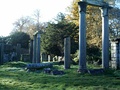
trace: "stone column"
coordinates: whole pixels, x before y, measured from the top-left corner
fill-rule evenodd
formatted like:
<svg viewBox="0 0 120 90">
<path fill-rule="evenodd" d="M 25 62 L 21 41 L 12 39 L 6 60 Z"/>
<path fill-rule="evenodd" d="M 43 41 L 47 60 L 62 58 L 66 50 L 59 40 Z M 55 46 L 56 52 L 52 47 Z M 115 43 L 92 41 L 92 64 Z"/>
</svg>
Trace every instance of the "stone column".
<svg viewBox="0 0 120 90">
<path fill-rule="evenodd" d="M 117 69 L 117 65 L 118 55 L 118 43 L 115 41 L 111 41 L 111 66 L 113 69 Z"/>
<path fill-rule="evenodd" d="M 39 63 L 40 63 L 40 32 L 37 33 L 36 42 L 36 62 Z"/>
<path fill-rule="evenodd" d="M 32 62 L 33 56 L 33 40 L 30 40 L 29 49 L 30 58 L 30 62 Z"/>
<path fill-rule="evenodd" d="M 48 62 L 51 62 L 51 57 L 52 56 L 48 55 Z"/>
<path fill-rule="evenodd" d="M 86 72 L 86 9 L 87 5 L 86 2 L 78 2 L 80 12 L 79 10 L 80 17 L 79 22 L 80 23 L 79 26 L 79 70 L 78 71 L 82 73 Z"/>
<path fill-rule="evenodd" d="M 102 68 L 107 69 L 109 68 L 109 32 L 108 19 L 108 6 L 105 6 L 101 8 L 102 18 Z"/>
<path fill-rule="evenodd" d="M 19 44 L 18 43 L 16 49 L 17 57 L 17 61 L 19 61 L 21 56 L 21 45 Z"/>
<path fill-rule="evenodd" d="M 32 63 L 36 63 L 36 35 L 34 35 L 33 46 L 33 58 Z"/>
<path fill-rule="evenodd" d="M 70 69 L 70 37 L 66 37 L 64 40 L 64 68 L 66 69 Z"/>
<path fill-rule="evenodd" d="M 117 65 L 117 69 L 120 69 L 120 41 L 118 41 L 118 56 Z"/>
<path fill-rule="evenodd" d="M 4 43 L 1 43 L 0 46 L 0 64 L 3 64 L 4 60 L 3 62 L 4 50 Z"/>
</svg>

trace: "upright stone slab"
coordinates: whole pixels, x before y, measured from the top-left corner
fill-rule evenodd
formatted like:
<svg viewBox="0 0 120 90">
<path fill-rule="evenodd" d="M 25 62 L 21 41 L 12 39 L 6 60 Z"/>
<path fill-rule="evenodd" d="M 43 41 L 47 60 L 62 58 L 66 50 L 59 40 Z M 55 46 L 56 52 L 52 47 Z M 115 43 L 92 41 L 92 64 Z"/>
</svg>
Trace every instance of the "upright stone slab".
<svg viewBox="0 0 120 90">
<path fill-rule="evenodd" d="M 106 4 L 104 7 L 103 5 L 101 9 L 102 17 L 102 66 L 104 69 L 108 69 L 109 67 L 109 31 L 108 18 L 108 8 L 109 8 Z"/>
<path fill-rule="evenodd" d="M 40 63 L 40 31 L 38 31 L 34 33 L 33 47 L 33 63 Z"/>
<path fill-rule="evenodd" d="M 39 63 L 40 63 L 40 32 L 38 32 L 36 36 L 37 37 L 36 40 L 36 62 Z"/>
<path fill-rule="evenodd" d="M 0 64 L 3 64 L 4 60 L 3 62 L 4 50 L 4 43 L 0 43 Z"/>
<path fill-rule="evenodd" d="M 41 55 L 41 62 L 47 61 L 48 59 L 47 54 L 43 53 Z"/>
<path fill-rule="evenodd" d="M 86 11 L 87 3 L 85 2 L 78 2 L 80 12 L 79 10 L 80 17 L 79 22 L 80 23 L 79 26 L 79 70 L 78 71 L 82 73 L 86 72 L 86 68 L 87 70 L 86 65 Z"/>
<path fill-rule="evenodd" d="M 33 40 L 30 40 L 29 47 L 30 60 L 31 64 L 32 63 L 33 55 Z"/>
<path fill-rule="evenodd" d="M 111 41 L 111 66 L 113 69 L 117 69 L 117 61 L 119 57 L 118 56 L 118 47 L 117 42 L 113 41 L 112 43 Z"/>
<path fill-rule="evenodd" d="M 19 61 L 21 56 L 21 45 L 19 44 L 18 43 L 16 49 L 17 57 L 17 61 Z"/>
<path fill-rule="evenodd" d="M 34 35 L 33 44 L 33 58 L 32 63 L 36 63 L 36 35 Z"/>
<path fill-rule="evenodd" d="M 111 67 L 114 69 L 120 69 L 120 39 L 115 39 L 117 40 L 112 40 L 111 43 Z"/>
<path fill-rule="evenodd" d="M 51 62 L 51 57 L 52 56 L 48 55 L 48 62 Z"/>
<path fill-rule="evenodd" d="M 64 67 L 65 69 L 69 69 L 70 67 L 70 37 L 68 37 L 64 39 Z"/>
<path fill-rule="evenodd" d="M 117 65 L 117 69 L 120 69 L 120 39 L 118 43 L 118 49 L 117 47 L 118 52 L 118 56 Z"/>
</svg>

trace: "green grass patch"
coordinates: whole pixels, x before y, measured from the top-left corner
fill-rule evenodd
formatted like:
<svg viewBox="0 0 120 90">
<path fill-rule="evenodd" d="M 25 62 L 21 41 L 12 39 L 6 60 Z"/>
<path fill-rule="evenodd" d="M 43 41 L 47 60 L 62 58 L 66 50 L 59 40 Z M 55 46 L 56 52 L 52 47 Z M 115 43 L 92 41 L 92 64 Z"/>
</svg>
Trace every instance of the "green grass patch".
<svg viewBox="0 0 120 90">
<path fill-rule="evenodd" d="M 64 70 L 65 74 L 66 75 L 59 76 L 61 75 L 54 75 L 44 74 L 41 68 L 40 72 L 28 72 L 23 68 L 25 67 L 27 63 L 21 62 L 11 62 L 0 66 L 0 90 L 120 90 L 120 73 L 118 69 L 117 71 L 111 70 L 107 70 L 105 74 L 97 75 L 83 74 L 77 73 L 78 65 L 73 65 L 72 64 L 71 69 L 65 71 L 63 65 L 55 65 L 54 64 L 53 69 Z"/>
</svg>

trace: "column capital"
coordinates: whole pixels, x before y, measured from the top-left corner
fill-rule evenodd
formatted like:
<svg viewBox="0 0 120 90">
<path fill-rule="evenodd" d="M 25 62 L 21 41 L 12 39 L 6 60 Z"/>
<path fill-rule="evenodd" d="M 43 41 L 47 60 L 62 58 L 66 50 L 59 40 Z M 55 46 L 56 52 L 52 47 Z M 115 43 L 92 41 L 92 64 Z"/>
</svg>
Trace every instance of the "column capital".
<svg viewBox="0 0 120 90">
<path fill-rule="evenodd" d="M 107 6 L 103 6 L 99 9 L 101 9 L 101 15 L 102 17 L 107 16 L 108 16 L 108 9 L 111 7 Z"/>
<path fill-rule="evenodd" d="M 82 1 L 78 2 L 79 8 L 80 13 L 81 12 L 85 12 L 86 14 L 86 10 L 87 4 L 86 2 L 80 2 Z"/>
<path fill-rule="evenodd" d="M 37 38 L 40 38 L 40 33 L 38 33 L 37 36 Z"/>
</svg>

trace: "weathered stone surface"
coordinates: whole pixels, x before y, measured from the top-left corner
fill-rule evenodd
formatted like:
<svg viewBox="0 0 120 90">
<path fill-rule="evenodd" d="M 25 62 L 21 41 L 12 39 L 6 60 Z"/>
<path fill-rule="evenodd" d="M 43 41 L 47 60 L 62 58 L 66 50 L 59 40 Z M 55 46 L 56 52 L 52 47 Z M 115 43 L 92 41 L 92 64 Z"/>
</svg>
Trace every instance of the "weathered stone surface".
<svg viewBox="0 0 120 90">
<path fill-rule="evenodd" d="M 64 68 L 66 69 L 70 69 L 70 51 L 71 53 L 70 48 L 70 37 L 66 37 L 64 40 Z"/>
<path fill-rule="evenodd" d="M 64 75 L 66 73 L 64 71 L 60 70 L 53 70 L 50 68 L 44 68 L 43 72 L 46 74 L 59 75 Z"/>
<path fill-rule="evenodd" d="M 109 29 L 108 16 L 108 11 L 109 7 L 107 6 L 101 8 L 102 24 L 102 66 L 104 69 L 108 69 L 109 67 Z"/>
<path fill-rule="evenodd" d="M 111 62 L 111 67 L 114 69 L 120 69 L 120 39 L 118 38 L 116 39 L 111 40 L 111 61 L 110 64 Z"/>
<path fill-rule="evenodd" d="M 79 27 L 79 68 L 78 72 L 79 70 L 82 74 L 82 70 L 83 72 L 86 68 L 86 11 L 87 3 L 85 2 L 78 2 L 79 8 L 80 12 L 79 10 L 80 17 L 79 21 L 80 19 L 79 24 L 80 22 Z"/>
<path fill-rule="evenodd" d="M 52 71 L 51 68 L 44 68 L 44 73 L 47 74 L 51 74 Z"/>
<path fill-rule="evenodd" d="M 33 70 L 44 68 L 50 67 L 49 68 L 53 67 L 53 64 L 51 63 L 29 63 L 31 64 L 27 64 L 26 69 L 32 69 L 30 70 L 35 69 Z"/>
<path fill-rule="evenodd" d="M 97 6 L 101 7 L 102 24 L 102 68 L 107 69 L 109 68 L 109 30 L 108 15 L 108 11 L 110 7 L 108 4 L 103 2 L 103 0 L 81 0 L 82 1 L 78 2 L 79 8 L 80 21 L 79 22 L 79 67 L 78 72 L 83 73 L 85 73 L 87 69 L 86 64 L 86 8 L 88 4 Z M 99 1 L 99 3 L 97 2 Z"/>
<path fill-rule="evenodd" d="M 93 75 L 98 74 L 103 74 L 104 73 L 104 69 L 90 69 L 89 68 L 88 73 Z"/>
<path fill-rule="evenodd" d="M 58 70 L 53 70 L 52 73 L 52 75 L 64 75 L 66 73 L 64 71 Z"/>
</svg>

